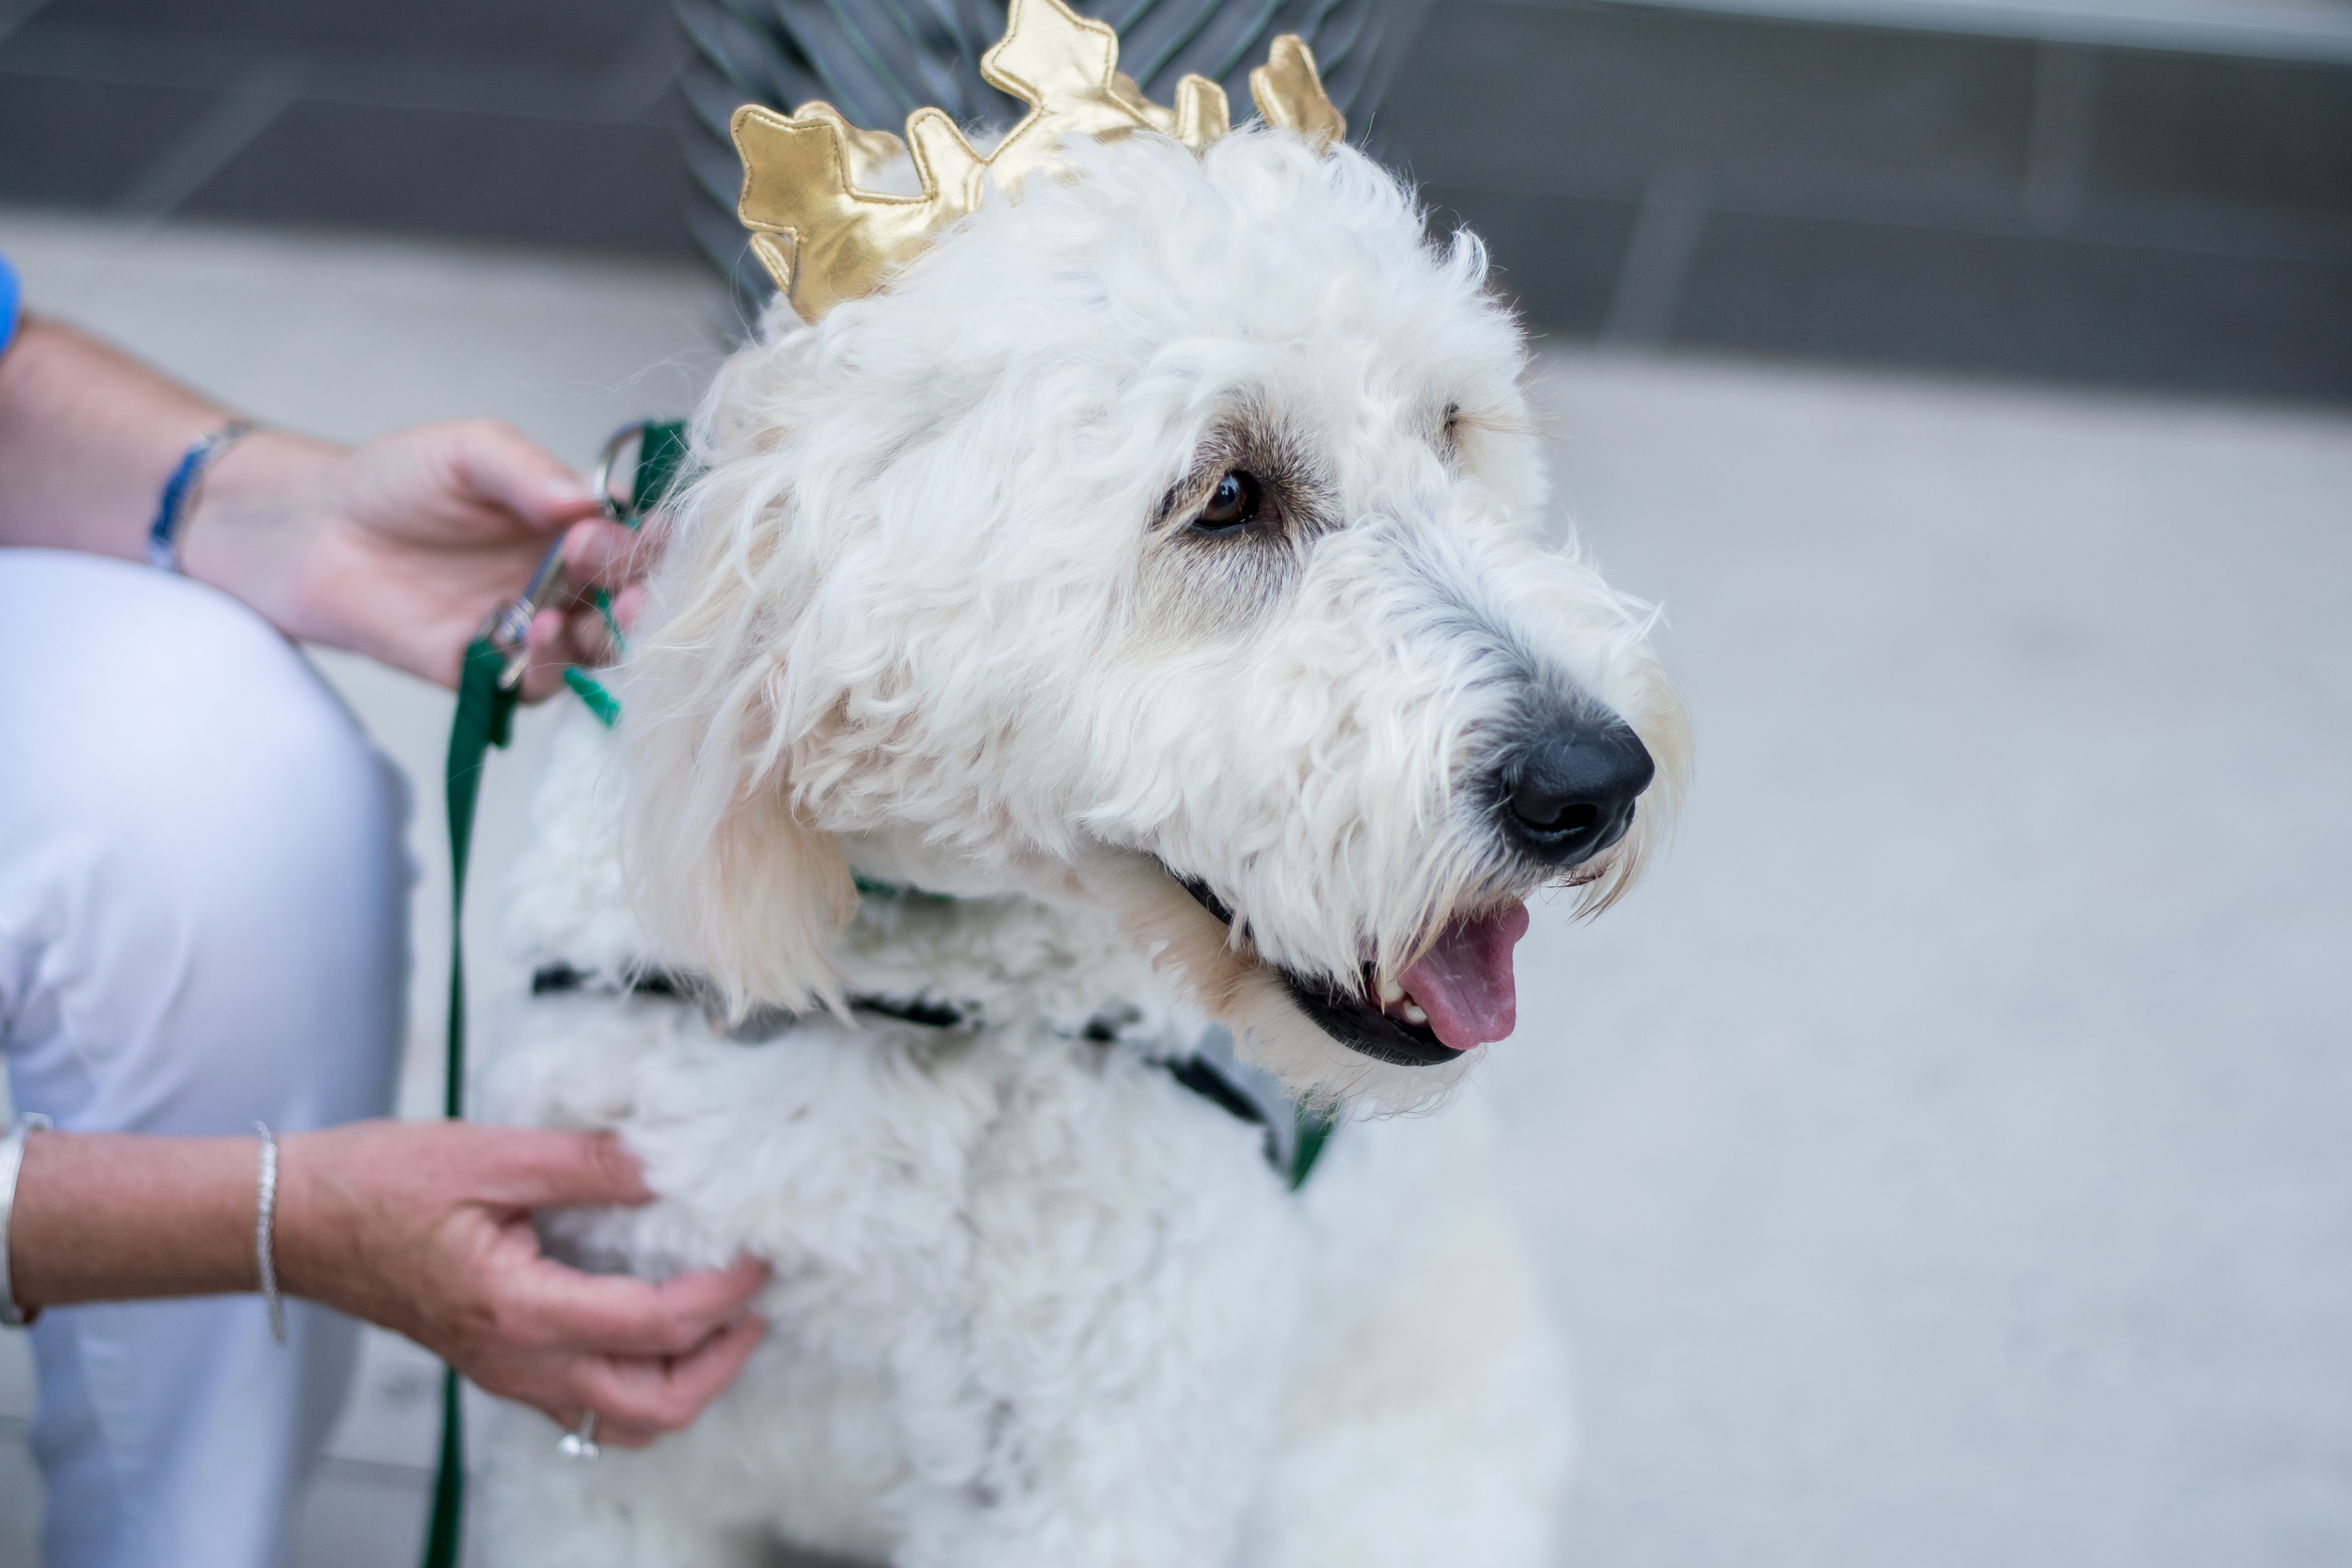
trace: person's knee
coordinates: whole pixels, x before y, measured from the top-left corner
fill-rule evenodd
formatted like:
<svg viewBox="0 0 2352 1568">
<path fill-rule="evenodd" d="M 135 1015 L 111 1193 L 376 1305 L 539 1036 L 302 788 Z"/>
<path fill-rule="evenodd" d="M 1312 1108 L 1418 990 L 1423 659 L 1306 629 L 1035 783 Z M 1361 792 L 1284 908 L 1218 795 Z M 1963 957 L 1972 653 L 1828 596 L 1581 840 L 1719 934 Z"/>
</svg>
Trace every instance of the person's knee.
<svg viewBox="0 0 2352 1568">
<path fill-rule="evenodd" d="M 117 810 L 119 828 L 144 844 L 146 868 L 157 875 L 178 872 L 172 895 L 245 916 L 256 899 L 281 906 L 385 897 L 401 879 L 405 786 L 341 701 L 287 639 L 239 604 L 185 581 L 151 576 L 133 584 L 137 630 L 112 648 L 110 691 L 91 716 L 114 731 L 100 746 L 104 778 L 90 781 Z"/>
<path fill-rule="evenodd" d="M 238 1115 L 331 1120 L 380 1111 L 401 1032 L 406 960 L 405 785 L 329 689 L 288 641 L 241 606 L 191 583 L 117 563 L 61 558 L 0 573 L 0 602 L 44 594 L 59 636 L 78 626 L 87 644 L 45 661 L 55 677 L 0 701 L 0 715 L 29 758 L 0 800 L 11 832 L 48 847 L 26 876 L 51 888 L 57 943 L 73 949 L 59 974 L 56 1016 L 95 1112 L 120 1125 L 201 1125 Z"/>
</svg>

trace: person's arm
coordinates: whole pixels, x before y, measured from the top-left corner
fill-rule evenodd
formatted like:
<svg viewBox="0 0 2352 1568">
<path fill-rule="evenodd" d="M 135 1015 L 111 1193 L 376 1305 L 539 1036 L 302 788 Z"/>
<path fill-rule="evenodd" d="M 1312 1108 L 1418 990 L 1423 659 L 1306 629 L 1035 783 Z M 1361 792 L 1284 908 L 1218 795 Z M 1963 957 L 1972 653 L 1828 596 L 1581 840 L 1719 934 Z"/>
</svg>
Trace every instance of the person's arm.
<svg viewBox="0 0 2352 1568">
<path fill-rule="evenodd" d="M 290 635 L 361 653 L 444 685 L 453 685 L 465 645 L 493 610 L 518 591 L 548 546 L 563 536 L 570 583 L 612 592 L 624 625 L 636 609 L 634 538 L 604 520 L 585 484 L 543 450 L 502 423 L 474 420 L 415 427 L 350 449 L 267 428 L 240 439 L 213 462 L 179 532 L 183 569 L 240 599 Z M 231 420 L 230 410 L 103 343 L 56 323 L 28 315 L 0 358 L 0 544 L 66 548 L 141 561 L 165 483 L 190 444 Z M 532 628 L 533 664 L 525 693 L 541 697 L 557 687 L 564 664 L 599 661 L 610 654 L 598 613 L 580 600 L 543 611 Z"/>
<path fill-rule="evenodd" d="M 533 1404 L 568 1425 L 592 1407 L 611 1440 L 629 1445 L 686 1423 L 748 1357 L 760 1327 L 741 1313 L 765 1273 L 750 1264 L 653 1283 L 580 1275 L 539 1257 L 527 1214 L 532 1207 L 643 1202 L 649 1195 L 616 1145 L 582 1134 L 460 1126 L 372 1123 L 285 1139 L 278 1257 L 284 1288 L 408 1334 L 492 1391 Z M 612 588 L 624 623 L 633 608 L 632 536 L 592 516 L 597 504 L 553 458 L 503 425 L 475 421 L 421 427 L 347 450 L 291 434 L 257 432 L 218 456 L 179 533 L 184 570 L 237 596 L 289 634 L 362 652 L 451 685 L 466 642 L 561 536 L 575 584 Z M 15 1297 L 22 1307 L 254 1289 L 255 1142 L 39 1132 L 27 1140 L 8 1241 Z M 54 323 L 26 319 L 0 356 L 0 545 L 68 548 L 140 561 L 163 485 L 193 440 L 229 421 L 228 410 L 93 340 Z M 578 603 L 538 616 L 527 695 L 551 690 L 562 667 L 605 652 L 598 616 Z"/>
<path fill-rule="evenodd" d="M 638 1447 L 687 1424 L 734 1376 L 756 1346 L 764 1325 L 747 1308 L 767 1273 L 755 1263 L 682 1275 L 662 1283 L 579 1273 L 542 1258 L 528 1214 L 532 1208 L 644 1203 L 650 1197 L 633 1160 L 611 1135 L 481 1126 L 371 1122 L 282 1138 L 273 1252 L 282 1289 L 405 1334 L 493 1393 L 534 1405 L 566 1427 L 595 1409 L 599 1440 Z M 257 1138 L 177 1138 L 39 1132 L 26 1138 L 8 1240 L 12 1293 L 24 1310 L 74 1303 L 256 1290 Z"/>
</svg>

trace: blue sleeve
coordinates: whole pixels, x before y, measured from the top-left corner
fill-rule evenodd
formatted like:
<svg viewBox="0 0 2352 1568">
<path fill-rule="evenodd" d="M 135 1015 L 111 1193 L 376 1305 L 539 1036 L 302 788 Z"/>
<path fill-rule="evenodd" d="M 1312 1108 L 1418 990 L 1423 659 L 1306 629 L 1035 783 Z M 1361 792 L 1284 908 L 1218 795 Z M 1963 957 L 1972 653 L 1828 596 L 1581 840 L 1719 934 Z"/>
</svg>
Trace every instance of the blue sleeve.
<svg viewBox="0 0 2352 1568">
<path fill-rule="evenodd" d="M 5 353 L 15 333 L 20 310 L 20 286 L 16 276 L 4 254 L 0 254 L 0 353 Z"/>
</svg>

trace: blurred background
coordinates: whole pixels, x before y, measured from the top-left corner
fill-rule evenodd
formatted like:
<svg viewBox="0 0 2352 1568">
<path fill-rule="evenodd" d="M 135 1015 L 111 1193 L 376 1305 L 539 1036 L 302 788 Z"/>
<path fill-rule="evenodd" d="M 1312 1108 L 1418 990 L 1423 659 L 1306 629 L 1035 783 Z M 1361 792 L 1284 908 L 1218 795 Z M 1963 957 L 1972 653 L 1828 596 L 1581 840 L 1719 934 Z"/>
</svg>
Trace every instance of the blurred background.
<svg viewBox="0 0 2352 1568">
<path fill-rule="evenodd" d="M 1309 28 L 1363 136 L 1424 185 L 1440 227 L 1476 227 L 1532 327 L 1562 532 L 1573 528 L 1618 585 L 1664 604 L 1661 648 L 1693 711 L 1699 768 L 1674 848 L 1632 898 L 1587 927 L 1547 907 L 1519 954 L 1523 1026 L 1472 1082 L 1504 1121 L 1509 1172 L 1573 1357 L 1582 1455 L 1563 1515 L 1563 1567 L 2004 1568 L 2352 1562 L 2352 2 L 2318 0 L 1726 0 L 1721 5 L 1283 0 L 1247 10 L 1248 38 L 1143 17 L 1126 56 L 1231 77 L 1266 30 Z M 0 0 L 0 239 L 34 306 L 80 321 L 267 420 L 351 439 L 423 418 L 495 414 L 583 465 L 613 423 L 686 406 L 744 322 L 729 160 L 709 129 L 741 97 L 825 93 L 884 123 L 909 93 L 987 111 L 967 59 L 929 77 L 814 0 L 421 0 L 378 8 L 286 0 Z M 412 1564 L 432 1446 L 434 1369 L 417 1351 L 376 1334 L 305 1519 L 305 1565 Z M 447 694 L 325 652 L 318 661 L 419 786 L 411 1112 L 435 1105 L 448 875 L 437 786 Z M 496 947 L 497 867 L 521 836 L 549 712 L 488 772 L 469 955 L 484 1030 L 522 979 Z M 33 1392 L 19 1339 L 0 1336 L 0 1568 L 31 1568 L 39 1502 L 20 1434 Z M 930 0 L 930 16 L 965 45 L 987 0 Z"/>
<path fill-rule="evenodd" d="M 2344 0 L 1724 0 L 1720 4 L 1593 4 L 1573 0 L 1276 0 L 1232 51 L 1214 36 L 1146 54 L 1132 35 L 1124 63 L 1238 79 L 1263 33 L 1293 26 L 1313 34 L 1345 100 L 1390 79 L 1384 103 L 1355 127 L 1426 186 L 1442 222 L 1466 220 L 1486 235 L 1529 318 L 1555 338 L 2104 384 L 2303 399 L 2352 398 L 2352 4 Z M 916 101 L 987 112 L 969 69 L 899 85 L 872 57 L 886 39 L 841 40 L 830 8 L 800 0 L 686 0 L 683 26 L 668 0 L 410 0 L 395 6 L 287 0 L 0 0 L 0 201 L 83 211 L 491 242 L 583 254 L 667 259 L 742 249 L 723 213 L 739 176 L 709 125 L 745 98 L 825 93 L 866 122 L 893 128 Z M 770 68 L 757 38 L 787 34 L 854 69 Z M 975 0 L 930 0 L 961 19 Z"/>
</svg>

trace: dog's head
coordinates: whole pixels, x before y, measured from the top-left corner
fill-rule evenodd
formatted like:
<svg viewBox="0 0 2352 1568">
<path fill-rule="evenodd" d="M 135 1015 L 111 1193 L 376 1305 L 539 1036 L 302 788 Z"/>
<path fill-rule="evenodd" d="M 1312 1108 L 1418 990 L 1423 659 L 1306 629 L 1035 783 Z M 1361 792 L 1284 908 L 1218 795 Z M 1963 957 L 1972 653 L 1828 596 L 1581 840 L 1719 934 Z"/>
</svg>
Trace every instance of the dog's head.
<svg viewBox="0 0 2352 1568">
<path fill-rule="evenodd" d="M 1483 250 L 1467 235 L 1433 249 L 1409 195 L 1359 152 L 1257 128 L 1195 151 L 1161 135 L 1071 144 L 1064 176 L 981 207 L 879 292 L 803 325 L 783 305 L 722 373 L 696 430 L 703 475 L 684 499 L 658 589 L 659 623 L 633 662 L 629 703 L 639 878 L 667 939 L 737 997 L 801 1006 L 831 993 L 826 942 L 852 899 L 844 844 L 916 844 L 963 887 L 1009 887 L 1105 906 L 1263 1059 L 1298 1085 L 1417 1099 L 1514 1022 L 1511 954 L 1534 890 L 1566 882 L 1598 909 L 1631 880 L 1679 781 L 1684 721 L 1645 643 L 1649 613 L 1542 535 L 1540 453 L 1521 388 L 1522 337 L 1485 288 Z"/>
</svg>

